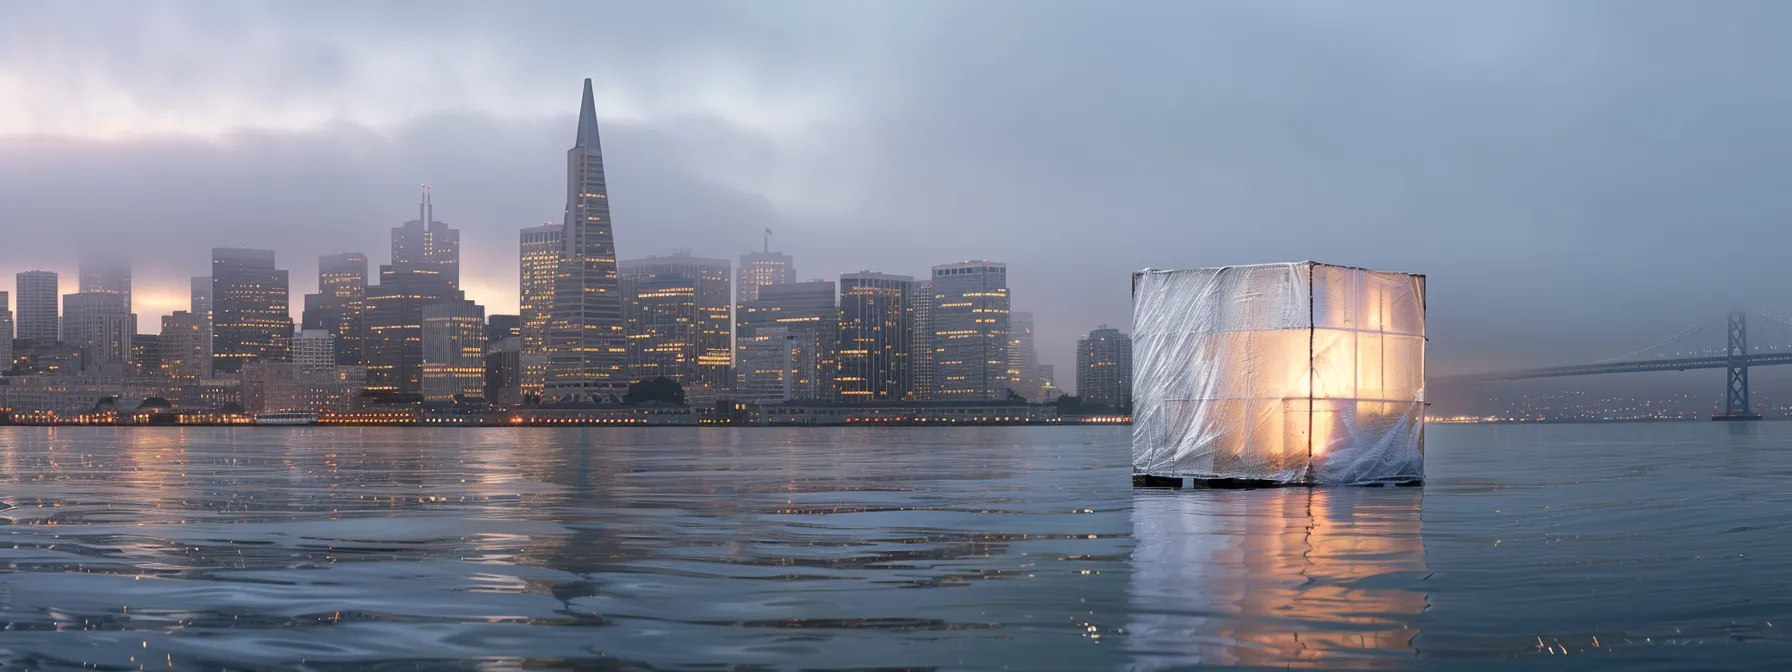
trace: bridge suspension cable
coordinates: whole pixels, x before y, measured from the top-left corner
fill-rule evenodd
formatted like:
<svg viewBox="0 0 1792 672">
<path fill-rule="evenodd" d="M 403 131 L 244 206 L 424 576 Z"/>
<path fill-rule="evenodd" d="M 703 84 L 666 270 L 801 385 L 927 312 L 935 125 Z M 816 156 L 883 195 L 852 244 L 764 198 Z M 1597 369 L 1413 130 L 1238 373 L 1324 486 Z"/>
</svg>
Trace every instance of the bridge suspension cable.
<svg viewBox="0 0 1792 672">
<path fill-rule="evenodd" d="M 1596 361 L 1595 364 L 1605 364 L 1633 359 L 1645 353 L 1656 350 L 1671 344 L 1682 341 L 1703 330 L 1711 327 L 1727 317 L 1723 315 L 1718 315 L 1687 329 L 1677 333 L 1659 342 L 1644 348 L 1611 358 Z"/>
</svg>

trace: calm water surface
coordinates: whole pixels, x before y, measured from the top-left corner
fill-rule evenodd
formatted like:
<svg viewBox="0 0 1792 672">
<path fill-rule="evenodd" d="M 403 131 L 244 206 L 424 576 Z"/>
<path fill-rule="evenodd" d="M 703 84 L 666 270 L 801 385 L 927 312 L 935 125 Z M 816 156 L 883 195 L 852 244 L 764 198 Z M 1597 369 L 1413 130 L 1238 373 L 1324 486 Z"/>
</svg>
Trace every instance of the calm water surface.
<svg viewBox="0 0 1792 672">
<path fill-rule="evenodd" d="M 1432 427 L 1428 439 L 1428 485 L 1423 488 L 1168 492 L 1129 488 L 1129 428 L 486 430 L 267 428 L 0 428 L 0 553 L 0 669 L 869 669 L 1163 670 L 1205 667 L 1405 669 L 1792 669 L 1792 424 L 1688 425 Z"/>
</svg>

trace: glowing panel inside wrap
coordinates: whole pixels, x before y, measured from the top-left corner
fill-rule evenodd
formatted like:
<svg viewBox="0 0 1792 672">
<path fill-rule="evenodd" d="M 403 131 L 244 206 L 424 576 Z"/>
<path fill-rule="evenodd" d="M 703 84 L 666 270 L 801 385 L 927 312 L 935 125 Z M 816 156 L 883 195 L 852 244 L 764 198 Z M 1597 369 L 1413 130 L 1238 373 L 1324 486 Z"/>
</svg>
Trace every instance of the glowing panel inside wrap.
<svg viewBox="0 0 1792 672">
<path fill-rule="evenodd" d="M 1302 262 L 1189 270 L 1145 270 L 1133 274 L 1133 471 L 1150 476 L 1329 484 L 1421 481 L 1423 476 L 1425 277 L 1418 275 Z"/>
</svg>

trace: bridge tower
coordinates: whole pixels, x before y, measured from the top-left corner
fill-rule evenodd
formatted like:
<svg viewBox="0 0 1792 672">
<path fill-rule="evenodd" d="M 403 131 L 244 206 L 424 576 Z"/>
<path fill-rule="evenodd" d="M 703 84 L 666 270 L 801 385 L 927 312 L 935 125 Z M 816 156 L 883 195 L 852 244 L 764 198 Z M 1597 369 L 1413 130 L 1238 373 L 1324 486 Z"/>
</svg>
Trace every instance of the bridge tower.
<svg viewBox="0 0 1792 672">
<path fill-rule="evenodd" d="M 1734 309 L 1728 316 L 1728 333 L 1726 402 L 1724 412 L 1712 415 L 1715 421 L 1735 421 L 1760 420 L 1762 416 L 1750 410 L 1749 390 L 1746 312 Z"/>
</svg>

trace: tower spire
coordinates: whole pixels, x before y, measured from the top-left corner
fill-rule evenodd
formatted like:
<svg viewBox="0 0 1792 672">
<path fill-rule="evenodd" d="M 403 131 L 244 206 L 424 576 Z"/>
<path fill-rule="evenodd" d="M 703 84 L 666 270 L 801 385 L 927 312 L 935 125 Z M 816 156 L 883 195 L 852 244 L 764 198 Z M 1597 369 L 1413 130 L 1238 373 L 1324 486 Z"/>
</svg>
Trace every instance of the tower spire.
<svg viewBox="0 0 1792 672">
<path fill-rule="evenodd" d="M 577 137 L 575 147 L 599 148 L 600 144 L 596 118 L 592 83 L 592 79 L 586 78 L 584 82 L 581 106 L 579 117 Z"/>
</svg>

